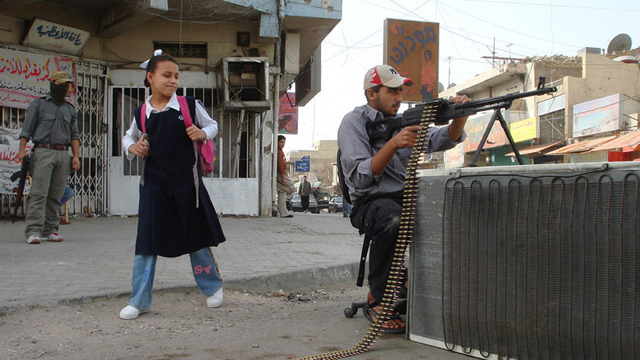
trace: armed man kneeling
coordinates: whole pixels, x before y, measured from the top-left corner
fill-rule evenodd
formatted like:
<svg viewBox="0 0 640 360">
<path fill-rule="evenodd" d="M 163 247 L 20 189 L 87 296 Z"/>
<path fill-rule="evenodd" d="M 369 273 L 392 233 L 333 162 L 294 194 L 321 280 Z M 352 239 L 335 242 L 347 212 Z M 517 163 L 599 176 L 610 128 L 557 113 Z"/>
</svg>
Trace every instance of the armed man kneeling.
<svg viewBox="0 0 640 360">
<path fill-rule="evenodd" d="M 338 131 L 338 146 L 341 153 L 340 162 L 350 197 L 354 205 L 351 215 L 351 223 L 355 227 L 371 241 L 369 255 L 369 281 L 368 305 L 365 310 L 365 317 L 374 323 L 380 315 L 380 303 L 390 271 L 397 239 L 402 209 L 402 197 L 408 161 L 418 136 L 421 125 L 408 126 L 398 130 L 388 142 L 382 138 L 371 139 L 367 131 L 366 123 L 389 117 L 396 116 L 403 100 L 402 95 L 403 86 L 413 86 L 413 81 L 399 75 L 395 69 L 386 65 L 378 65 L 367 71 L 364 80 L 364 88 L 367 104 L 359 106 L 344 116 Z M 443 151 L 454 147 L 465 139 L 464 127 L 468 117 L 455 119 L 447 126 L 429 128 L 427 152 Z M 406 324 L 397 313 L 381 325 L 384 333 L 404 333 Z M 470 100 L 465 95 L 449 99 L 456 103 L 466 102 Z M 384 131 L 384 124 L 380 124 L 380 130 Z"/>
</svg>

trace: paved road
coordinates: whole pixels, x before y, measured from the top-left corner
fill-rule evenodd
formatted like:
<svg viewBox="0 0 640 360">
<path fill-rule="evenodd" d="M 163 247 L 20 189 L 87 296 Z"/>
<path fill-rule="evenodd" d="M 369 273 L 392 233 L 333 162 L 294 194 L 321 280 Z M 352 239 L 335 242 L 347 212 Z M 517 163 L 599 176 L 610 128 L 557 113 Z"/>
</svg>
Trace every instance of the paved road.
<svg viewBox="0 0 640 360">
<path fill-rule="evenodd" d="M 2 335 L 3 327 L 15 322 L 34 324 L 37 320 L 29 321 L 26 314 L 33 314 L 38 318 L 38 311 L 54 308 L 63 310 L 76 308 L 78 313 L 94 311 L 91 324 L 105 329 L 116 327 L 115 333 L 133 331 L 155 317 L 150 316 L 129 322 L 117 320 L 117 314 L 131 290 L 130 280 L 133 261 L 137 219 L 124 217 L 72 218 L 71 225 L 60 226 L 60 234 L 66 238 L 62 243 L 43 242 L 39 245 L 28 245 L 23 237 L 24 222 L 0 221 L 0 337 L 0 354 L 12 354 L 12 358 L 21 358 L 25 354 L 41 354 L 33 357 L 57 359 L 67 356 L 59 348 L 74 345 L 65 335 L 58 339 L 42 335 L 55 345 L 48 347 L 45 340 L 37 341 L 32 336 L 14 333 Z M 282 289 L 285 293 L 315 290 L 338 284 L 355 284 L 362 239 L 341 214 L 296 214 L 292 219 L 224 217 L 220 220 L 228 240 L 213 250 L 225 283 L 225 290 L 247 290 L 255 294 L 268 293 Z M 331 312 L 314 314 L 332 322 L 330 335 L 317 338 L 310 349 L 299 351 L 304 354 L 336 349 L 356 342 L 368 325 L 360 313 L 356 319 L 345 319 L 341 311 L 349 304 L 342 298 L 334 301 Z M 397 336 L 378 340 L 375 350 L 357 358 L 379 359 L 397 356 L 406 359 L 465 359 L 462 355 L 427 346 Z M 197 290 L 190 268 L 188 255 L 177 258 L 158 258 L 154 290 Z M 265 333 L 270 347 L 290 349 L 292 336 L 270 337 Z M 270 323 L 269 327 L 275 330 L 289 329 L 292 325 L 283 317 L 282 324 Z M 249 358 L 276 359 L 286 357 L 262 354 L 262 348 Z M 237 327 L 231 338 L 246 335 L 241 327 Z M 164 291 L 155 297 L 170 297 L 170 291 Z M 153 333 L 148 340 L 153 344 L 159 333 Z M 73 319 L 69 329 L 80 329 Z M 233 305 L 233 293 L 229 293 L 229 305 Z M 312 334 L 318 333 L 315 325 L 311 325 Z M 172 311 L 166 311 L 165 316 L 176 316 Z M 202 358 L 194 353 L 187 358 Z M 227 356 L 230 360 L 244 357 Z M 359 292 L 363 298 L 366 290 Z M 3 322 L 2 315 L 9 316 Z M 156 308 L 163 302 L 158 300 Z"/>
</svg>

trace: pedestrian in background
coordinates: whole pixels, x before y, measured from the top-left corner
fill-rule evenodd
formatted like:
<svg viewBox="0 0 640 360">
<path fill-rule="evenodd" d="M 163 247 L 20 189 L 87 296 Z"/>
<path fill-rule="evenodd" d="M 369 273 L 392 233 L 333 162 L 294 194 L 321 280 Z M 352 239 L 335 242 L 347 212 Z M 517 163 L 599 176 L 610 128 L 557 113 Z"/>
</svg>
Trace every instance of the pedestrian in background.
<svg viewBox="0 0 640 360">
<path fill-rule="evenodd" d="M 311 193 L 311 185 L 307 180 L 307 175 L 303 176 L 303 182 L 301 182 L 299 187 L 298 192 L 301 198 L 301 203 L 304 214 L 308 212 L 309 204 L 309 197 Z"/>
<path fill-rule="evenodd" d="M 351 212 L 353 206 L 347 201 L 346 201 L 343 196 L 343 217 L 347 218 L 348 217 L 350 216 Z"/>
<path fill-rule="evenodd" d="M 288 213 L 286 205 L 286 198 L 295 192 L 295 188 L 291 180 L 288 175 L 285 156 L 283 150 L 286 143 L 286 138 L 282 135 L 278 135 L 277 168 L 278 172 L 277 177 L 278 207 L 280 212 L 280 217 L 285 218 L 291 218 L 294 216 Z"/>
<path fill-rule="evenodd" d="M 67 185 L 70 165 L 75 172 L 80 168 L 79 153 L 79 136 L 76 111 L 73 105 L 66 101 L 67 93 L 74 91 L 73 83 L 68 74 L 62 71 L 52 72 L 49 95 L 33 100 L 28 107 L 23 127 L 20 136 L 19 152 L 17 156 L 21 163 L 26 155 L 26 145 L 30 139 L 34 144 L 29 171 L 31 175 L 31 189 L 29 195 L 29 206 L 26 216 L 25 236 L 27 244 L 40 244 L 42 240 L 57 242 L 63 241 L 63 237 L 58 234 L 58 230 L 60 223 L 58 213 L 61 206 L 61 200 Z M 71 146 L 73 156 L 70 160 L 68 151 Z"/>
<path fill-rule="evenodd" d="M 223 300 L 222 280 L 210 246 L 216 246 L 226 240 L 216 212 L 203 183 L 194 141 L 212 141 L 218 131 L 217 123 L 209 117 L 203 105 L 191 97 L 186 97 L 187 109 L 182 108 L 175 93 L 178 86 L 179 69 L 177 61 L 169 55 L 164 55 L 157 49 L 153 57 L 140 66 L 146 68 L 145 85 L 151 87 L 151 96 L 145 100 L 145 114 L 139 106 L 134 112 L 134 119 L 123 140 L 123 147 L 129 160 L 136 156 L 145 159 L 140 184 L 139 215 L 132 280 L 132 293 L 128 305 L 118 314 L 121 319 L 133 319 L 150 309 L 157 256 L 174 257 L 189 254 L 195 280 L 202 293 L 207 296 L 207 307 L 219 307 Z M 194 124 L 187 129 L 182 115 L 187 110 L 191 115 Z M 143 134 L 142 115 L 146 119 Z"/>
</svg>

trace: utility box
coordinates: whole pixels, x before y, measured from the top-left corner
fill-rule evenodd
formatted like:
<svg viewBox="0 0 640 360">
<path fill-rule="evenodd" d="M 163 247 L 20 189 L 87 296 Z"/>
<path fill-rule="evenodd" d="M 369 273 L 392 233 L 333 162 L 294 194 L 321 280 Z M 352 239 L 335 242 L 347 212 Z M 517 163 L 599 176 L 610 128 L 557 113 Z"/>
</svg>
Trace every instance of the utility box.
<svg viewBox="0 0 640 360">
<path fill-rule="evenodd" d="M 268 58 L 264 57 L 227 57 L 222 59 L 218 65 L 218 88 L 220 92 L 221 104 L 225 109 L 232 110 L 246 110 L 261 111 L 269 109 L 271 105 L 269 94 L 269 69 Z"/>
</svg>

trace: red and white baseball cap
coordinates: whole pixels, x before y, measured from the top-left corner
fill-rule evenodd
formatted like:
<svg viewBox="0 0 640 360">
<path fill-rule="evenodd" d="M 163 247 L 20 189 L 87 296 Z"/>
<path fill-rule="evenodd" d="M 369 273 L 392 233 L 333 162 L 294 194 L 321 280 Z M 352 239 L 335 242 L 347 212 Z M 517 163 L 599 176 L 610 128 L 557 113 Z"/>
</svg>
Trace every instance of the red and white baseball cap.
<svg viewBox="0 0 640 360">
<path fill-rule="evenodd" d="M 414 82 L 410 79 L 402 77 L 395 69 L 387 65 L 377 65 L 367 71 L 364 80 L 364 90 L 366 90 L 381 85 L 393 88 L 397 88 L 405 85 L 412 86 Z"/>
</svg>

